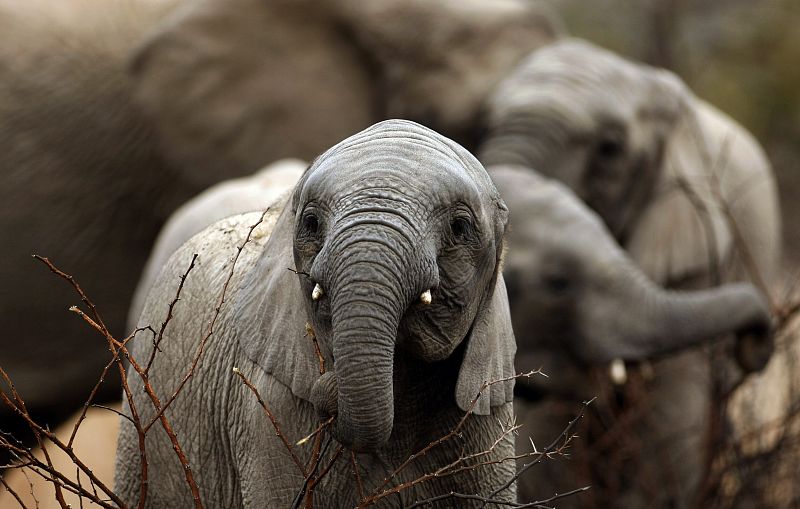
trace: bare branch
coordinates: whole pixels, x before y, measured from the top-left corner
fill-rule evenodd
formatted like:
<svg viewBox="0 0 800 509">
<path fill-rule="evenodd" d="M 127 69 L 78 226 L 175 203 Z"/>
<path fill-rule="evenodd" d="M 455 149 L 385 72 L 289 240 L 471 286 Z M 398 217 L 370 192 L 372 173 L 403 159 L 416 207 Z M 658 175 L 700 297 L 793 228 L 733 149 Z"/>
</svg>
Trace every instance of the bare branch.
<svg viewBox="0 0 800 509">
<path fill-rule="evenodd" d="M 189 274 L 194 267 L 198 254 L 194 253 L 192 257 L 190 264 L 186 271 L 180 276 L 180 282 L 175 295 L 168 307 L 167 317 L 165 319 L 162 323 L 158 333 L 154 340 L 153 348 L 145 368 L 145 373 L 149 374 L 149 372 L 155 359 L 156 354 L 160 349 L 160 344 L 163 339 L 163 336 L 166 329 L 173 316 L 174 307 L 180 299 L 180 296 L 187 278 Z"/>
</svg>

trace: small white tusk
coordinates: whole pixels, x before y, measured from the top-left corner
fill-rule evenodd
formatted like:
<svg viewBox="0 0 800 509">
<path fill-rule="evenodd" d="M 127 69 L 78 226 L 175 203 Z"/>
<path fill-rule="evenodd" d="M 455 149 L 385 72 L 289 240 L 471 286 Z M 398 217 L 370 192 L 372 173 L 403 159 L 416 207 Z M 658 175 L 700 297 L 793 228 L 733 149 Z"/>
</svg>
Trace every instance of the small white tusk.
<svg viewBox="0 0 800 509">
<path fill-rule="evenodd" d="M 312 292 L 312 300 L 316 301 L 320 299 L 324 293 L 322 288 L 319 283 L 317 283 L 314 288 Z"/>
<path fill-rule="evenodd" d="M 427 290 L 421 294 L 420 299 L 423 304 L 427 305 L 431 304 L 432 300 L 431 290 L 429 289 Z"/>
<path fill-rule="evenodd" d="M 616 385 L 622 385 L 626 383 L 627 379 L 627 372 L 626 367 L 624 361 L 620 358 L 615 358 L 611 363 L 609 368 L 609 372 L 612 382 Z"/>
</svg>

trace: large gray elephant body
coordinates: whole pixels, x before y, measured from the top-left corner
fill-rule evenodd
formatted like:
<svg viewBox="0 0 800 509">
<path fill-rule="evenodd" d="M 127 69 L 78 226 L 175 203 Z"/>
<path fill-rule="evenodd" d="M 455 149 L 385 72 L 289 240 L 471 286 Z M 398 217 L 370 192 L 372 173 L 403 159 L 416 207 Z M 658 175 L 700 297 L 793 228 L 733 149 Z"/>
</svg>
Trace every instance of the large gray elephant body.
<svg viewBox="0 0 800 509">
<path fill-rule="evenodd" d="M 4 241 L 3 262 L 0 266 L 0 364 L 10 375 L 36 418 L 54 425 L 84 401 L 110 357 L 103 340 L 66 309 L 80 300 L 71 288 L 30 257 L 33 253 L 50 257 L 57 266 L 76 277 L 116 333 L 121 333 L 133 289 L 158 229 L 170 211 L 201 188 L 185 186 L 167 168 L 155 147 L 155 135 L 132 102 L 124 60 L 144 36 L 144 28 L 153 24 L 167 11 L 170 3 L 72 0 L 65 2 L 0 2 L 0 227 Z M 112 375 L 99 389 L 98 399 L 118 398 L 119 388 Z M 14 432 L 10 410 L 0 404 L 0 428 Z"/>
<path fill-rule="evenodd" d="M 250 172 L 279 157 L 298 157 L 309 160 L 337 141 L 385 118 L 405 118 L 417 121 L 459 141 L 470 139 L 482 104 L 492 89 L 528 52 L 556 38 L 562 29 L 548 11 L 521 0 L 467 1 L 386 0 L 366 3 L 356 0 L 295 1 L 277 0 L 203 0 L 186 4 L 156 30 L 132 63 L 137 98 L 157 124 L 164 149 L 171 159 L 200 176 L 223 174 L 231 166 Z"/>
<path fill-rule="evenodd" d="M 234 270 L 228 293 L 197 371 L 166 413 L 180 439 L 206 504 L 223 507 L 289 507 L 305 476 L 297 469 L 252 394 L 230 371 L 235 367 L 253 381 L 280 423 L 283 435 L 293 442 L 313 431 L 327 416 L 335 416 L 325 462 L 340 443 L 357 452 L 363 491 L 373 493 L 393 469 L 436 438 L 446 436 L 468 409 L 473 411 L 460 435 L 411 462 L 390 484 L 411 480 L 464 456 L 485 451 L 489 465 L 454 475 L 437 477 L 382 500 L 380 505 L 397 506 L 451 492 L 488 494 L 493 487 L 511 486 L 497 497 L 514 500 L 513 462 L 494 461 L 513 455 L 513 439 L 502 432 L 512 419 L 513 380 L 493 384 L 473 403 L 483 382 L 512 375 L 514 344 L 504 286 L 499 271 L 506 210 L 483 167 L 461 147 L 414 123 L 392 121 L 381 123 L 337 145 L 317 159 L 303 177 L 283 211 L 266 219 L 276 222 L 270 237 L 269 225 L 257 227 L 233 268 L 230 260 L 259 216 L 258 212 L 225 220 L 196 236 L 172 256 L 147 300 L 139 325 L 162 322 L 176 289 L 176 277 L 185 272 L 193 253 L 198 253 L 197 266 L 190 272 L 150 373 L 150 382 L 159 393 L 170 394 L 182 378 L 211 319 L 228 272 Z M 186 506 L 191 496 L 166 434 L 155 428 L 147 436 L 149 508 Z M 351 507 L 357 504 L 359 490 L 346 452 L 315 490 L 316 507 Z M 117 487 L 127 502 L 134 503 L 140 491 L 139 447 L 133 426 L 123 418 L 118 453 Z M 147 359 L 153 346 L 148 336 L 133 341 L 134 357 Z M 134 391 L 134 403 L 145 421 L 154 413 L 143 392 Z M 323 375 L 305 324 L 313 326 L 327 370 Z M 294 446 L 304 461 L 311 456 L 310 446 Z"/>
<path fill-rule="evenodd" d="M 484 164 L 520 164 L 562 180 L 602 217 L 609 229 L 638 265 L 656 283 L 678 288 L 701 288 L 727 281 L 748 280 L 767 285 L 777 271 L 780 248 L 780 229 L 774 177 L 760 147 L 743 128 L 695 96 L 671 73 L 632 63 L 588 43 L 571 40 L 552 44 L 534 53 L 495 90 L 488 107 L 490 131 L 479 153 Z M 715 413 L 714 390 L 728 391 L 740 384 L 749 369 L 759 368 L 759 361 L 748 367 L 742 346 L 736 349 L 745 370 L 729 362 L 734 356 L 721 353 L 721 345 L 710 358 L 706 349 L 694 349 L 646 364 L 633 378 L 641 382 L 612 391 L 604 376 L 597 376 L 582 397 L 600 395 L 597 412 L 602 432 L 588 430 L 594 449 L 583 453 L 596 468 L 582 469 L 583 479 L 595 486 L 595 502 L 618 507 L 666 506 L 687 508 L 698 494 L 713 447 L 709 433 Z M 550 397 L 529 411 L 540 428 L 554 430 L 550 417 L 563 407 L 564 398 Z M 540 470 L 538 479 L 538 494 L 549 487 Z M 521 496 L 531 496 L 523 482 Z M 572 477 L 582 471 L 573 463 Z"/>
<path fill-rule="evenodd" d="M 474 114 L 486 93 L 523 54 L 555 35 L 548 19 L 518 0 L 485 4 L 477 0 L 464 10 L 458 3 L 389 1 L 364 7 L 347 1 L 299 2 L 248 0 L 207 0 L 189 2 L 74 0 L 59 2 L 0 2 L 0 206 L 0 230 L 7 244 L 1 271 L 0 360 L 35 414 L 53 424 L 83 402 L 109 358 L 102 340 L 65 309 L 77 300 L 71 289 L 29 258 L 32 252 L 44 255 L 75 276 L 98 306 L 110 330 L 121 337 L 131 295 L 159 227 L 176 207 L 215 182 L 249 173 L 283 156 L 312 158 L 333 143 L 392 113 L 420 119 L 446 131 L 465 124 Z M 100 397 L 118 394 L 118 385 L 110 376 L 101 388 Z M 0 409 L 3 430 L 10 430 L 10 415 Z"/>
</svg>

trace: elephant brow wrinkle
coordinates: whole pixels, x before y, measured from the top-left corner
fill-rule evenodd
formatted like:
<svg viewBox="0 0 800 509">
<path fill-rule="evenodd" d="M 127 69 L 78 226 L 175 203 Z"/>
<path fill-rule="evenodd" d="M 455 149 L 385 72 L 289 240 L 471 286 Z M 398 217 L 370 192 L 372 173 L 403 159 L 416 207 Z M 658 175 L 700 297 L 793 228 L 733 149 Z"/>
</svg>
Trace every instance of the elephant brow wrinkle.
<svg viewBox="0 0 800 509">
<path fill-rule="evenodd" d="M 340 220 L 343 220 L 349 217 L 361 214 L 374 213 L 388 213 L 398 217 L 404 221 L 412 230 L 418 232 L 418 229 L 411 219 L 402 210 L 383 206 L 373 206 L 369 207 L 364 207 L 346 212 L 341 216 Z"/>
</svg>

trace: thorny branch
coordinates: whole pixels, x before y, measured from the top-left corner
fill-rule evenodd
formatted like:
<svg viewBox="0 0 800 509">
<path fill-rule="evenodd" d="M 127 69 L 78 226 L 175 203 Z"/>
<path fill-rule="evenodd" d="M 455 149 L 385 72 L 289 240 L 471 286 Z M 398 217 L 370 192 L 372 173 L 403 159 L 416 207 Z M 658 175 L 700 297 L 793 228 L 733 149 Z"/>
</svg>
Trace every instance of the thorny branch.
<svg viewBox="0 0 800 509">
<path fill-rule="evenodd" d="M 98 382 L 93 388 L 66 443 L 31 418 L 10 380 L 1 368 L 2 375 L 12 391 L 13 402 L 5 393 L 0 393 L 1 400 L 30 426 L 45 457 L 45 461 L 40 460 L 27 448 L 15 443 L 10 437 L 0 434 L 0 445 L 10 450 L 18 460 L 14 468 L 25 468 L 51 482 L 54 486 L 59 504 L 63 507 L 68 507 L 62 493 L 64 489 L 78 495 L 81 505 L 84 497 L 102 507 L 127 507 L 120 498 L 93 473 L 77 456 L 73 448 L 74 440 L 99 387 L 114 364 L 118 367 L 123 386 L 123 392 L 132 416 L 126 418 L 133 424 L 137 432 L 141 463 L 139 508 L 143 508 L 147 499 L 148 471 L 145 443 L 146 433 L 155 422 L 160 422 L 171 442 L 185 473 L 186 481 L 192 493 L 195 508 L 202 509 L 199 490 L 186 457 L 174 431 L 164 412 L 194 373 L 201 357 L 205 344 L 214 332 L 214 324 L 225 301 L 225 295 L 240 253 L 251 237 L 253 230 L 263 221 L 268 209 L 250 229 L 243 244 L 238 248 L 214 314 L 189 371 L 169 400 L 163 405 L 149 382 L 148 375 L 165 330 L 171 319 L 185 282 L 196 261 L 197 255 L 193 256 L 189 267 L 182 276 L 175 296 L 168 308 L 167 316 L 157 334 L 152 327 L 139 328 L 122 341 L 113 337 L 103 321 L 96 307 L 73 277 L 57 268 L 48 258 L 33 255 L 37 259 L 42 261 L 53 273 L 66 280 L 73 288 L 90 311 L 90 316 L 75 306 L 69 308 L 106 339 L 112 358 L 103 371 Z M 123 361 L 123 356 L 141 379 L 144 389 L 157 414 L 147 426 L 143 425 L 127 381 L 127 370 Z M 145 367 L 141 366 L 128 350 L 127 344 L 138 332 L 150 331 L 154 338 L 153 351 Z M 77 482 L 70 479 L 62 472 L 58 472 L 54 467 L 45 443 L 45 439 L 66 454 L 77 468 Z M 81 474 L 88 478 L 91 491 L 80 482 Z M 97 487 L 113 505 L 98 496 Z"/>
</svg>

